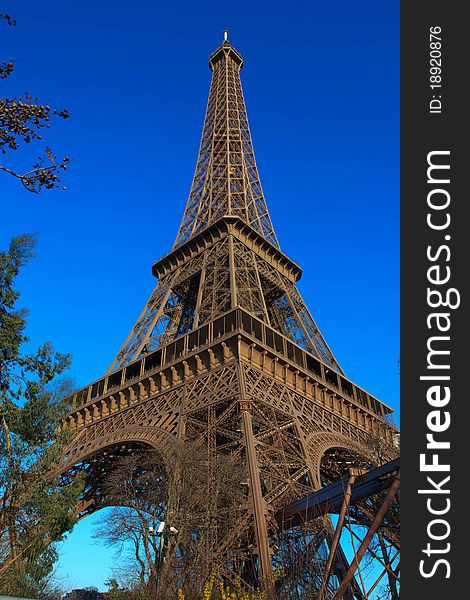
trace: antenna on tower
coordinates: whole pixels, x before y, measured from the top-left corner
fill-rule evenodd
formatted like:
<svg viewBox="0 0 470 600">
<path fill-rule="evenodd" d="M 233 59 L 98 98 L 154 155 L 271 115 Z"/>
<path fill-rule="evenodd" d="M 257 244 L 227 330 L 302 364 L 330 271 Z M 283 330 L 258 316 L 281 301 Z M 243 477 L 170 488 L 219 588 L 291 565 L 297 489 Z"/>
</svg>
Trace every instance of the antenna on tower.
<svg viewBox="0 0 470 600">
<path fill-rule="evenodd" d="M 228 42 L 228 39 L 229 31 L 230 30 L 226 29 L 223 31 L 224 37 L 224 42 Z"/>
</svg>

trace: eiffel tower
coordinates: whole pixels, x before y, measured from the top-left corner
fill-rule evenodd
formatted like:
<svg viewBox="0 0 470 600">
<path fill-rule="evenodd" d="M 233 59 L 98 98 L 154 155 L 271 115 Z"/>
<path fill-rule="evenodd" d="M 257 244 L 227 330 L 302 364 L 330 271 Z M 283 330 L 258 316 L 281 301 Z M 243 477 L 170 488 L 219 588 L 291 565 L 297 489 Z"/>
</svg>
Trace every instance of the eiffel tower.
<svg viewBox="0 0 470 600">
<path fill-rule="evenodd" d="M 217 461 L 222 455 L 247 470 L 246 500 L 235 523 L 213 524 L 208 538 L 212 557 L 229 572 L 236 548 L 241 548 L 242 571 L 255 587 L 263 587 L 273 596 L 272 571 L 279 525 L 274 516 L 286 506 L 336 478 L 341 453 L 373 462 L 370 440 L 374 435 L 392 441 L 396 430 L 385 422 L 393 410 L 346 377 L 310 313 L 296 286 L 303 270 L 281 250 L 271 222 L 257 168 L 240 77 L 244 59 L 226 38 L 208 59 L 212 78 L 199 153 L 187 204 L 172 250 L 153 264 L 152 272 L 159 282 L 105 376 L 74 393 L 66 425 L 75 434 L 60 471 L 67 472 L 79 464 L 88 464 L 88 483 L 81 507 L 81 517 L 107 505 L 99 489 L 110 462 L 124 448 L 151 447 L 167 461 L 189 440 L 204 453 L 213 467 L 206 494 L 211 497 L 217 475 Z"/>
</svg>

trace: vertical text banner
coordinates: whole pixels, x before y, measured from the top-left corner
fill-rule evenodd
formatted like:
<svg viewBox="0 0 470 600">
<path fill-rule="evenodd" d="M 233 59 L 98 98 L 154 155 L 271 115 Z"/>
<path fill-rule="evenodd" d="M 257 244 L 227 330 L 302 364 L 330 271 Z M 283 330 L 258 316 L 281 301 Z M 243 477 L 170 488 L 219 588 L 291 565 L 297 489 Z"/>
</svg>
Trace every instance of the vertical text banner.
<svg viewBox="0 0 470 600">
<path fill-rule="evenodd" d="M 469 597 L 467 548 L 470 544 L 469 508 L 470 488 L 470 370 L 468 292 L 470 269 L 470 219 L 468 215 L 469 199 L 470 157 L 468 78 L 470 57 L 468 23 L 464 16 L 464 3 L 417 0 L 401 4 L 401 312 L 402 316 L 401 369 L 402 530 L 401 597 L 406 600 Z"/>
</svg>

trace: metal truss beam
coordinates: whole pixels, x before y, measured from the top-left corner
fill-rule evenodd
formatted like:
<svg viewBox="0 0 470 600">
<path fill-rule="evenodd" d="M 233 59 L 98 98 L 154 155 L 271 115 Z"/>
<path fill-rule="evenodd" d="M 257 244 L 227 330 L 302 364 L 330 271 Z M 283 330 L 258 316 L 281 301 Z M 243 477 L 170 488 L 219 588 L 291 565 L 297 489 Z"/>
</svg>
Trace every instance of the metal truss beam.
<svg viewBox="0 0 470 600">
<path fill-rule="evenodd" d="M 275 516 L 278 520 L 291 526 L 295 526 L 326 513 L 338 513 L 344 501 L 345 492 L 350 488 L 350 498 L 347 505 L 354 504 L 363 499 L 374 495 L 389 488 L 400 468 L 400 458 L 397 458 L 375 469 L 362 473 L 353 469 L 354 480 L 351 485 L 350 475 L 301 499 L 287 506 Z"/>
</svg>

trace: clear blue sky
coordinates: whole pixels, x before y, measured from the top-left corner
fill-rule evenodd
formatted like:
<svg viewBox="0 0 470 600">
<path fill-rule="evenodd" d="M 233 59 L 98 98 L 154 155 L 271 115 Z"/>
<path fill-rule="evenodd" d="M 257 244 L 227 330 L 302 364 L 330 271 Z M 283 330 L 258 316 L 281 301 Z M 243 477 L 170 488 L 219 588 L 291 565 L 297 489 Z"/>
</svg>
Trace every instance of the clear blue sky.
<svg viewBox="0 0 470 600">
<path fill-rule="evenodd" d="M 242 79 L 258 165 L 266 197 L 281 248 L 305 269 L 299 288 L 333 352 L 349 377 L 398 410 L 399 392 L 399 3 L 367 0 L 326 2 L 166 2 L 101 0 L 74 2 L 1 0 L 0 10 L 17 18 L 17 27 L 0 31 L 0 58 L 17 58 L 15 75 L 0 83 L 0 95 L 17 95 L 25 90 L 56 107 L 68 107 L 73 117 L 52 127 L 46 139 L 59 154 L 74 158 L 66 179 L 67 191 L 46 192 L 39 197 L 27 193 L 13 179 L 0 174 L 0 247 L 5 248 L 13 234 L 39 231 L 38 256 L 21 275 L 22 305 L 30 308 L 29 334 L 34 344 L 50 339 L 57 349 L 73 353 L 72 375 L 80 386 L 101 376 L 117 352 L 155 285 L 150 269 L 154 260 L 166 253 L 174 242 L 193 175 L 210 81 L 207 57 L 222 41 L 222 29 L 229 28 L 231 41 L 245 57 Z M 80 524 L 63 547 L 59 573 L 69 576 L 70 587 L 102 586 L 110 574 L 111 552 L 90 542 L 91 518 Z M 19 167 L 28 152 L 10 163 Z"/>
</svg>

